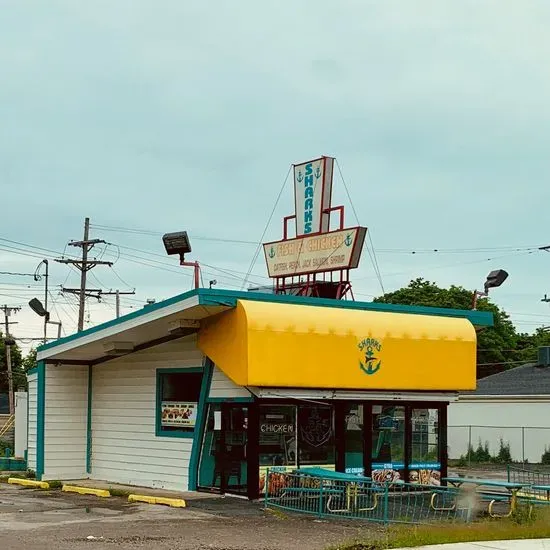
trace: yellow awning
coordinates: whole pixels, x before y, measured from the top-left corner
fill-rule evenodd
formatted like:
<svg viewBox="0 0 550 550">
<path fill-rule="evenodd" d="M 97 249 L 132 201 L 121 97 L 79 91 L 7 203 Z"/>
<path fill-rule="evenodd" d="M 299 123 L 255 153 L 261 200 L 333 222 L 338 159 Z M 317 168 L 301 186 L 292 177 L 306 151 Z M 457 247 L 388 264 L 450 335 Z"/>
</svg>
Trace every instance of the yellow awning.
<svg viewBox="0 0 550 550">
<path fill-rule="evenodd" d="M 237 384 L 242 386 L 350 389 L 454 391 L 476 389 L 476 335 L 473 325 L 466 319 L 446 317 L 347 309 L 332 307 L 307 306 L 243 300 L 237 302 L 236 308 L 205 321 L 199 333 L 199 348 Z"/>
</svg>

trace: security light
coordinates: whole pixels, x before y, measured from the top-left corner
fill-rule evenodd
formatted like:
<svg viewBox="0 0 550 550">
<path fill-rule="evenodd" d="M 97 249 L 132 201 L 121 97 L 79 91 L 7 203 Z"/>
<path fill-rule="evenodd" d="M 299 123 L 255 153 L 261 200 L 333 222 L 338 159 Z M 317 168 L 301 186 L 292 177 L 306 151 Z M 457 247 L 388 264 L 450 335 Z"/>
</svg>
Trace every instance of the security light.
<svg viewBox="0 0 550 550">
<path fill-rule="evenodd" d="M 46 310 L 41 302 L 36 298 L 34 298 L 29 301 L 29 305 L 34 312 L 39 316 L 48 318 L 49 314 Z"/>
<path fill-rule="evenodd" d="M 183 262 L 184 254 L 191 252 L 191 247 L 189 239 L 186 231 L 180 232 L 168 233 L 163 236 L 163 241 L 167 255 L 173 255 L 178 254 Z"/>
<path fill-rule="evenodd" d="M 493 270 L 488 274 L 485 284 L 485 292 L 487 293 L 490 288 L 495 288 L 501 286 L 504 281 L 508 278 L 508 273 L 504 270 Z"/>
</svg>

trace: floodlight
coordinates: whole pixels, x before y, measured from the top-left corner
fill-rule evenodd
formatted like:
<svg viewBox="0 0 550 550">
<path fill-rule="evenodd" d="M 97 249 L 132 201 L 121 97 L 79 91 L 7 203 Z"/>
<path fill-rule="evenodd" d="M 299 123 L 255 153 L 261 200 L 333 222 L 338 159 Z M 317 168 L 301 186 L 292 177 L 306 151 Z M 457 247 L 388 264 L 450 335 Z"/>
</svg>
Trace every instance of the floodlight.
<svg viewBox="0 0 550 550">
<path fill-rule="evenodd" d="M 485 284 L 485 292 L 487 293 L 489 288 L 495 288 L 501 286 L 508 277 L 508 273 L 504 270 L 493 270 L 488 274 Z"/>
<path fill-rule="evenodd" d="M 29 305 L 34 312 L 38 315 L 42 317 L 48 317 L 48 313 L 41 302 L 36 298 L 34 298 L 29 301 Z"/>
<path fill-rule="evenodd" d="M 191 247 L 189 239 L 186 230 L 181 232 L 167 233 L 162 237 L 166 252 L 168 255 L 172 255 L 179 254 L 181 259 L 185 254 L 191 252 Z"/>
</svg>

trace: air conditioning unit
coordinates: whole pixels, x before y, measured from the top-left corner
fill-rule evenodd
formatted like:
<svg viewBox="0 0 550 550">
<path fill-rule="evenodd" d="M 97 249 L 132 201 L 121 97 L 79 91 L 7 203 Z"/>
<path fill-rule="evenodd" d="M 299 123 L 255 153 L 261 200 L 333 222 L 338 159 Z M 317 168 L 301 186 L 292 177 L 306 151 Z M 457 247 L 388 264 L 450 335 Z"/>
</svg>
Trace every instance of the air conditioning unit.
<svg viewBox="0 0 550 550">
<path fill-rule="evenodd" d="M 548 367 L 550 366 L 550 346 L 542 346 L 544 347 L 539 347 L 538 352 L 538 362 L 539 366 Z"/>
</svg>

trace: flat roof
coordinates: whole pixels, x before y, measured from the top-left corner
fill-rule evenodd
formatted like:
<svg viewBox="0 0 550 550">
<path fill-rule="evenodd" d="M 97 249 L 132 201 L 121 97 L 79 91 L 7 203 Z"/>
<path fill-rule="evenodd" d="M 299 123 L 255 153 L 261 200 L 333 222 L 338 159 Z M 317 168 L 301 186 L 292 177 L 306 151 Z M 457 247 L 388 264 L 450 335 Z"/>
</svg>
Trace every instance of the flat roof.
<svg viewBox="0 0 550 550">
<path fill-rule="evenodd" d="M 145 306 L 139 310 L 38 347 L 38 361 L 54 355 L 60 347 L 74 349 L 97 338 L 109 337 L 173 315 L 190 307 L 200 308 L 201 312 L 196 314 L 196 318 L 206 317 L 221 311 L 236 307 L 238 300 L 258 301 L 348 309 L 402 313 L 460 318 L 467 318 L 476 328 L 493 327 L 493 313 L 475 310 L 461 310 L 420 306 L 400 305 L 370 302 L 351 301 L 255 292 L 200 288 L 183 293 L 157 303 Z"/>
</svg>

